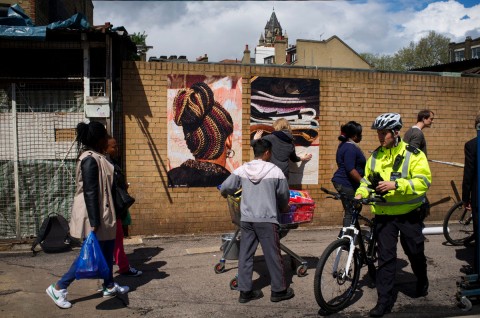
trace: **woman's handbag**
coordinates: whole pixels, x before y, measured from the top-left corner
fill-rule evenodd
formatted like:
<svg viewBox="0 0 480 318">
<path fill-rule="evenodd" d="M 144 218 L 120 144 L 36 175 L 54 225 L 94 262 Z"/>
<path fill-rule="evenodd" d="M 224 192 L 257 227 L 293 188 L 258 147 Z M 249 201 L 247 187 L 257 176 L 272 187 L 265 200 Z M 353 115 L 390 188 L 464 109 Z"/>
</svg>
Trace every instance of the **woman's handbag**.
<svg viewBox="0 0 480 318">
<path fill-rule="evenodd" d="M 108 279 L 110 272 L 104 256 L 102 252 L 98 241 L 94 232 L 92 230 L 83 243 L 80 253 L 76 261 L 76 266 L 75 277 L 77 280 L 81 279 L 100 278 L 104 279 Z"/>
<path fill-rule="evenodd" d="M 129 195 L 127 191 L 123 188 L 116 186 L 114 202 L 115 204 L 115 209 L 117 217 L 121 219 L 125 218 L 128 208 L 132 206 L 135 201 L 135 199 Z"/>
</svg>

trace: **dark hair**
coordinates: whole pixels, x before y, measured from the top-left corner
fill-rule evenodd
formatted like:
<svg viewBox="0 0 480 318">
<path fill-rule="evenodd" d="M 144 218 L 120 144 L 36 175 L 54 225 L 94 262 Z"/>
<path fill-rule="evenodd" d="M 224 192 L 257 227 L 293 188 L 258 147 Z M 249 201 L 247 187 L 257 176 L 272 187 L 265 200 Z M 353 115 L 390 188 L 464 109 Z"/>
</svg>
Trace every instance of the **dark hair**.
<svg viewBox="0 0 480 318">
<path fill-rule="evenodd" d="M 192 154 L 197 159 L 217 159 L 224 152 L 226 139 L 233 133 L 233 121 L 227 110 L 214 100 L 214 94 L 208 85 L 202 82 L 192 84 L 190 89 L 183 89 L 179 90 L 174 100 L 174 121 L 178 126 L 182 126 L 187 146 Z"/>
<path fill-rule="evenodd" d="M 434 112 L 430 110 L 426 109 L 421 111 L 417 114 L 417 122 L 420 122 L 424 120 L 424 119 L 428 119 L 430 116 L 434 114 Z"/>
<path fill-rule="evenodd" d="M 255 141 L 252 146 L 254 151 L 254 157 L 257 158 L 262 156 L 267 150 L 271 150 L 272 146 L 272 143 L 269 141 L 264 139 L 260 139 Z"/>
<path fill-rule="evenodd" d="M 97 149 L 99 141 L 106 138 L 108 134 L 106 128 L 101 122 L 92 121 L 87 124 L 81 121 L 77 126 L 76 130 L 77 134 L 76 140 L 77 142 L 78 149 L 79 151 L 82 145 L 87 148 L 101 152 L 104 149 Z"/>
<path fill-rule="evenodd" d="M 355 136 L 361 136 L 362 132 L 362 125 L 354 121 L 349 121 L 349 122 L 341 126 L 341 134 L 338 138 L 338 140 L 344 142 L 351 138 Z"/>
</svg>

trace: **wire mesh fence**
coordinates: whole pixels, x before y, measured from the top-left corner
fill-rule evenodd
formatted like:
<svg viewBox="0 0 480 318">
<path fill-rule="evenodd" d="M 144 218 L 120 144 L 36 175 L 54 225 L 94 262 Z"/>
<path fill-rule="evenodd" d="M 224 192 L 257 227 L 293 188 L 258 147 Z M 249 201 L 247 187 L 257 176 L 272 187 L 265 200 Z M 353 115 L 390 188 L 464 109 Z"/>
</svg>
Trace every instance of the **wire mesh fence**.
<svg viewBox="0 0 480 318">
<path fill-rule="evenodd" d="M 51 82 L 15 84 L 9 83 L 0 83 L 0 238 L 7 238 L 36 236 L 42 221 L 48 214 L 57 213 L 69 219 L 71 206 L 75 190 L 75 161 L 77 154 L 75 139 L 75 128 L 78 123 L 85 120 L 83 108 L 83 83 L 79 82 Z"/>
</svg>

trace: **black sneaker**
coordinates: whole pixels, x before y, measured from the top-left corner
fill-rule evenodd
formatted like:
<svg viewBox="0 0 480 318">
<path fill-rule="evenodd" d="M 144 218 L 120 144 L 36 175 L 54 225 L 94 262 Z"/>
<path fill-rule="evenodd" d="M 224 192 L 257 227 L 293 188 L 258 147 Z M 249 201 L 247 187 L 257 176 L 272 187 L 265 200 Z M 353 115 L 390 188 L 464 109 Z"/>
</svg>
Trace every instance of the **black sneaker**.
<svg viewBox="0 0 480 318">
<path fill-rule="evenodd" d="M 429 285 L 428 279 L 425 281 L 417 281 L 416 288 L 416 296 L 419 297 L 423 297 L 428 295 L 428 291 Z"/>
<path fill-rule="evenodd" d="M 272 291 L 271 294 L 271 302 L 277 302 L 290 299 L 294 297 L 295 295 L 293 289 L 289 287 L 285 290 L 281 292 L 276 292 Z"/>
<path fill-rule="evenodd" d="M 259 299 L 263 297 L 263 292 L 260 290 L 255 290 L 246 292 L 242 291 L 240 292 L 239 301 L 241 303 L 246 303 L 252 300 L 254 300 Z"/>
<path fill-rule="evenodd" d="M 392 306 L 390 305 L 385 304 L 381 303 L 377 303 L 375 307 L 371 310 L 370 309 L 370 314 L 369 312 L 370 317 L 383 317 L 383 315 L 384 315 L 391 312 Z"/>
<path fill-rule="evenodd" d="M 121 273 L 120 274 L 124 276 L 135 277 L 137 277 L 143 274 L 143 272 L 132 267 L 129 267 L 129 270 L 127 272 Z"/>
</svg>

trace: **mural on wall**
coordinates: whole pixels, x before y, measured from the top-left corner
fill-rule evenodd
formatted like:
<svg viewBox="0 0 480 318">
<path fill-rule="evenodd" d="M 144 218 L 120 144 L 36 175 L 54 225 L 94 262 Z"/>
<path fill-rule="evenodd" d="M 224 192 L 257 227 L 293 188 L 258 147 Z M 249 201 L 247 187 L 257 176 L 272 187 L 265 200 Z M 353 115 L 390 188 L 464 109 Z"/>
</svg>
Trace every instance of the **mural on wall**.
<svg viewBox="0 0 480 318">
<path fill-rule="evenodd" d="M 167 91 L 168 159 L 168 178 L 169 186 L 176 187 L 215 187 L 221 184 L 241 163 L 242 153 L 241 149 L 242 95 L 242 77 L 191 75 L 169 75 Z"/>
<path fill-rule="evenodd" d="M 274 131 L 273 124 L 276 120 L 283 118 L 287 120 L 292 130 L 293 141 L 297 155 L 301 157 L 306 154 L 312 154 L 312 160 L 305 162 L 289 162 L 289 184 L 318 184 L 319 142 L 318 134 L 319 130 L 319 79 L 306 79 L 259 77 L 252 77 L 251 82 L 251 107 L 250 130 L 250 139 L 253 139 L 257 132 L 263 132 L 262 137 Z"/>
</svg>

